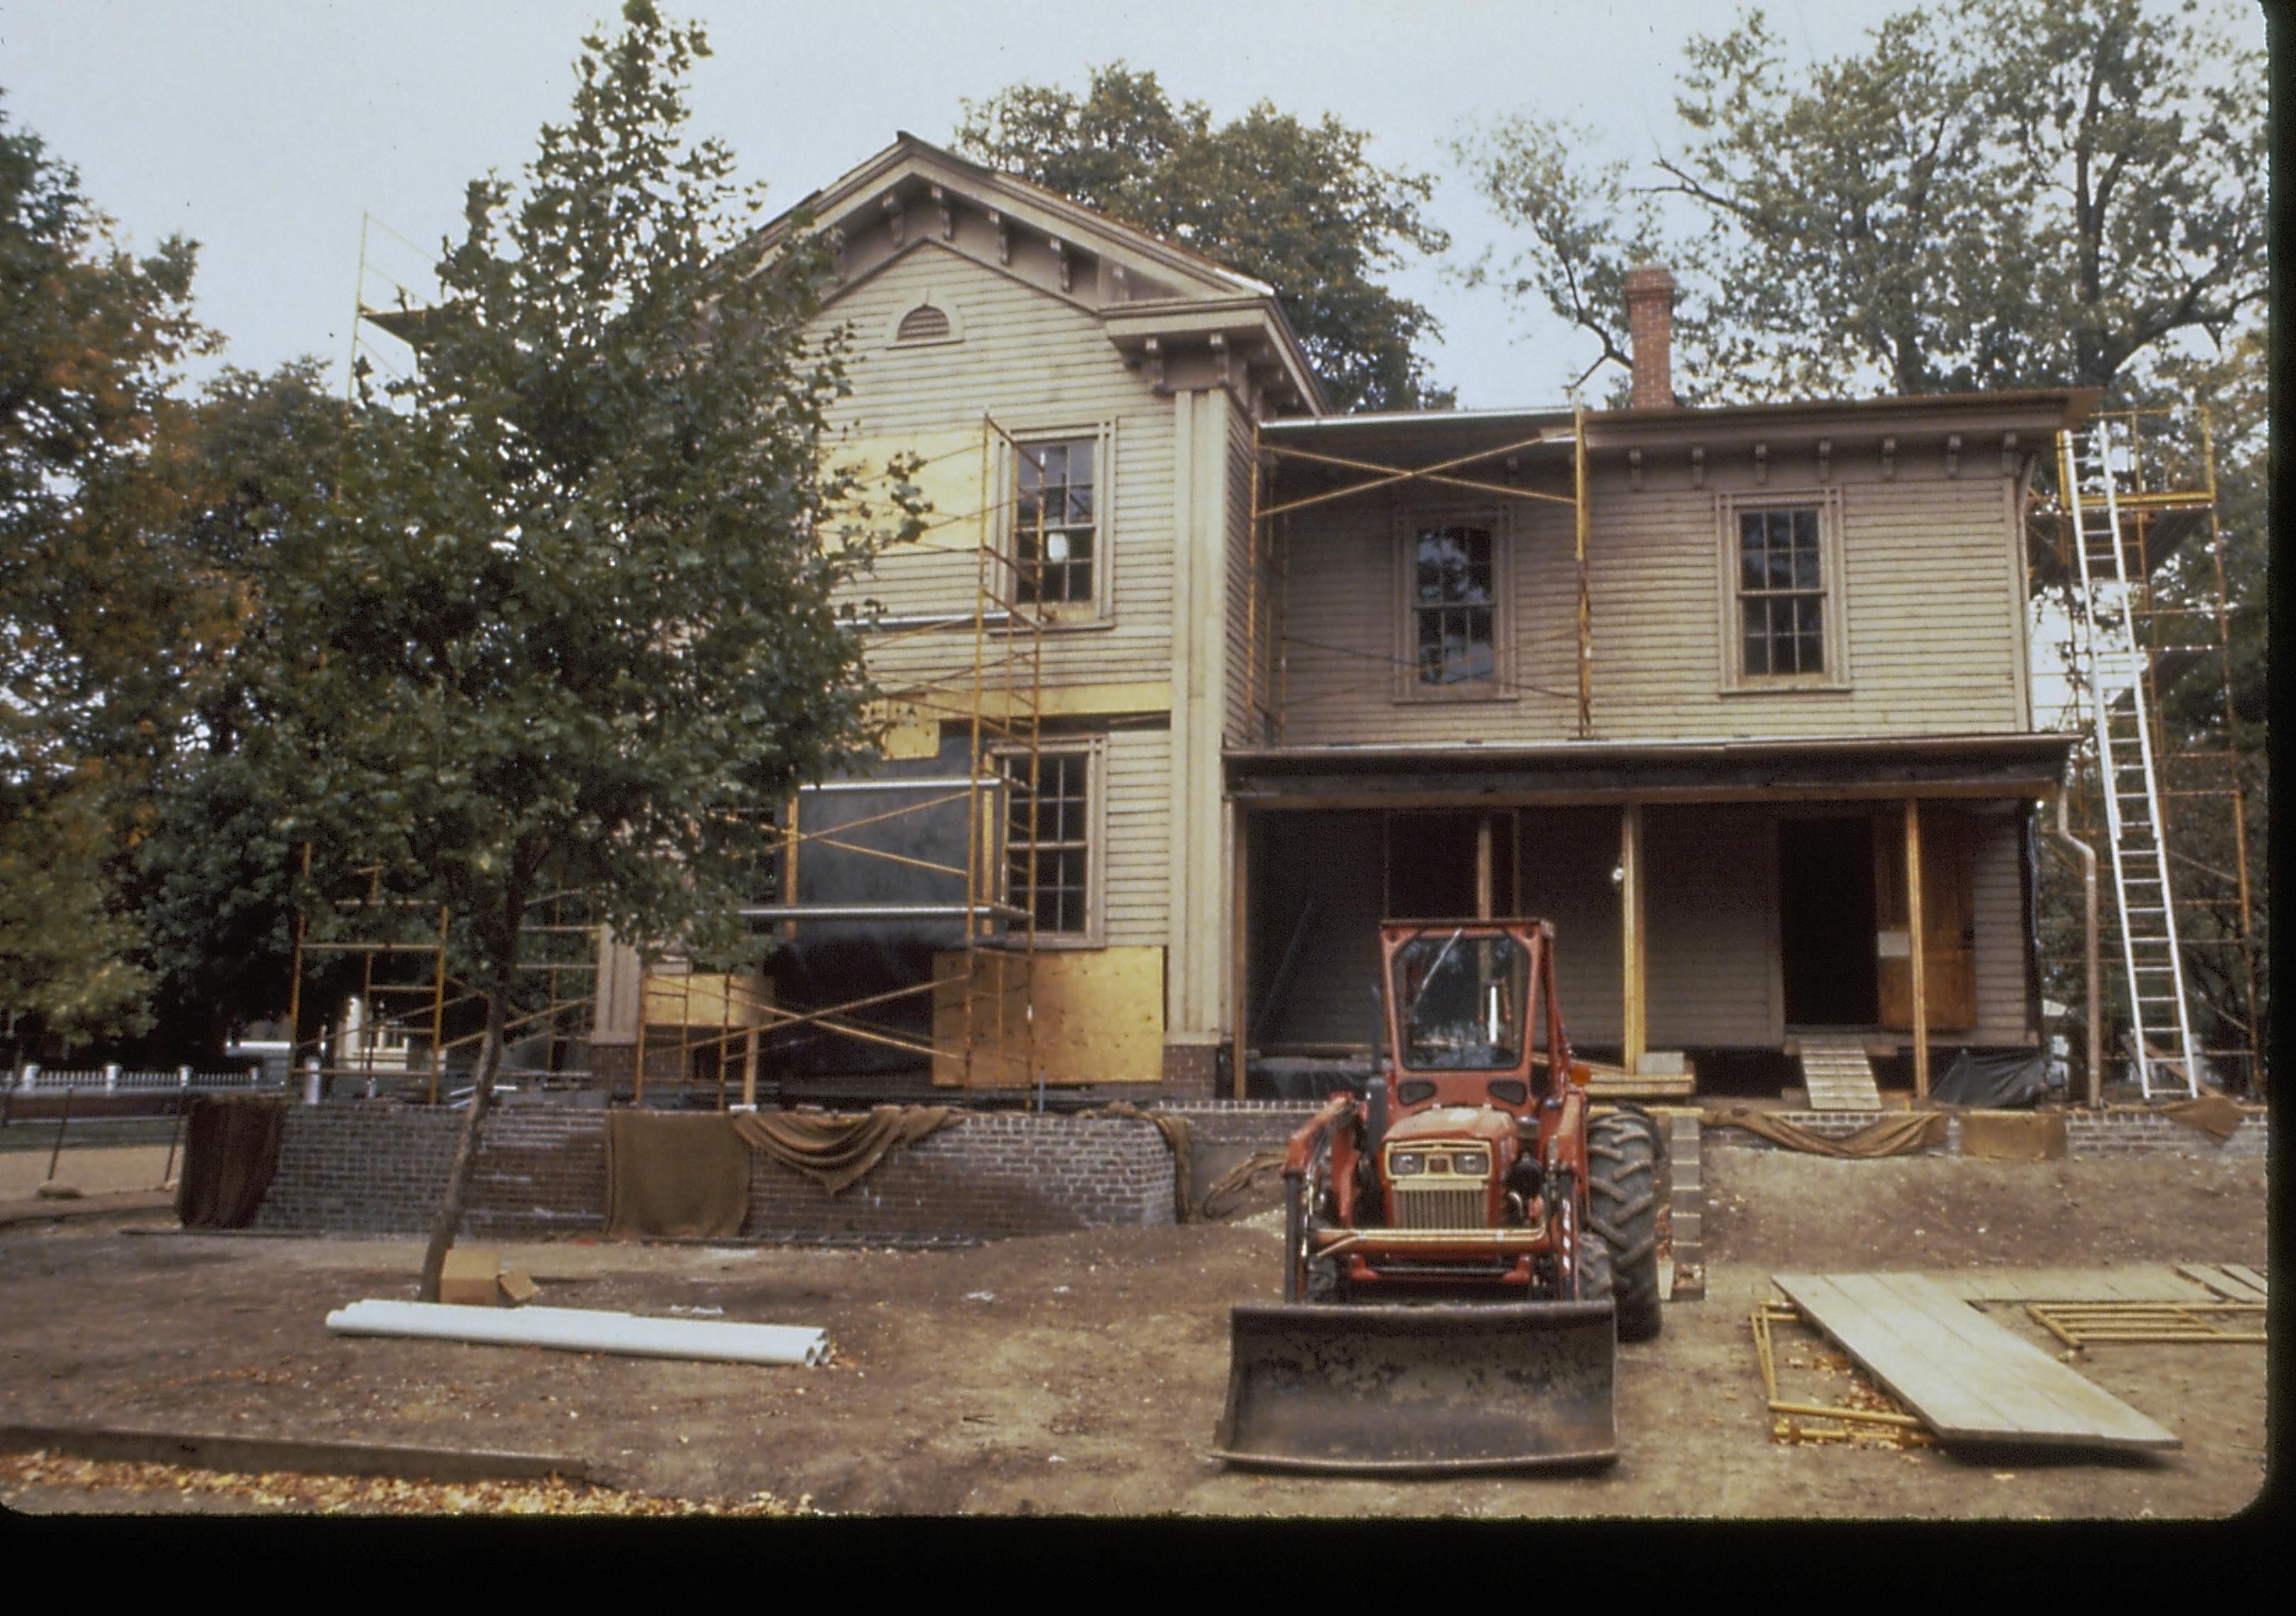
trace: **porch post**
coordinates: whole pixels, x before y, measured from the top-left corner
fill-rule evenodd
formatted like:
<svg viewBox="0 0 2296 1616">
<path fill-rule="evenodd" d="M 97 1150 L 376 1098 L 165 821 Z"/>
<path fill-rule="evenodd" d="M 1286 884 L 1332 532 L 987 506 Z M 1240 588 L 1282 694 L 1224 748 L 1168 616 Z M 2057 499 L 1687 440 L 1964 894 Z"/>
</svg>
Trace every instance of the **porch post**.
<svg viewBox="0 0 2296 1616">
<path fill-rule="evenodd" d="M 1642 806 L 1637 800 L 1622 804 L 1620 854 L 1620 857 L 1622 954 L 1622 1064 L 1628 1073 L 1637 1072 L 1645 1047 L 1644 905 L 1642 849 Z"/>
<path fill-rule="evenodd" d="M 1929 1089 L 1929 1054 L 1925 980 L 1925 944 L 1918 800 L 1909 796 L 1905 804 L 1906 869 L 1910 964 L 1915 1090 L 1916 1101 L 1927 1099 Z"/>
<path fill-rule="evenodd" d="M 1232 912 L 1230 997 L 1232 1035 L 1232 1097 L 1240 1100 L 1246 1098 L 1249 978 L 1248 966 L 1249 912 L 1248 907 L 1250 814 L 1239 806 L 1233 810 Z"/>
</svg>

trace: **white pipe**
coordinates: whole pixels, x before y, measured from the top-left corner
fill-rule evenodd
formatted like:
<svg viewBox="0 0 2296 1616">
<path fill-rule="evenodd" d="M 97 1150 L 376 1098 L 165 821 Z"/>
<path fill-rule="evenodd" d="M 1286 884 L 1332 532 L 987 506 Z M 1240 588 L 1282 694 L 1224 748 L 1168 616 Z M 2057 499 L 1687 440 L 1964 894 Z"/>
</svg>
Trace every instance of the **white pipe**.
<svg viewBox="0 0 2296 1616">
<path fill-rule="evenodd" d="M 327 1329 L 340 1333 L 459 1341 L 651 1357 L 815 1366 L 825 1359 L 829 1345 L 822 1329 L 704 1320 L 643 1317 L 621 1312 L 529 1306 L 512 1308 L 364 1299 L 326 1316 Z"/>
</svg>

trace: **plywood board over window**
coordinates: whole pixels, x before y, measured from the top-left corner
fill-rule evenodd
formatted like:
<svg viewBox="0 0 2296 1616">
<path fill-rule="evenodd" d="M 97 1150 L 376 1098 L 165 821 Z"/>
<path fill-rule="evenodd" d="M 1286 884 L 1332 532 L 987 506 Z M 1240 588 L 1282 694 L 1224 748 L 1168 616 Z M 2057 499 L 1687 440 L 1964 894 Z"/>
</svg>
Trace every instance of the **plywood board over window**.
<svg viewBox="0 0 2296 1616">
<path fill-rule="evenodd" d="M 1967 813 L 1924 800 L 1920 811 L 1925 997 L 1930 1029 L 1966 1029 L 1977 1022 L 1972 828 Z M 1882 1026 L 1908 1031 L 1913 1026 L 1911 955 L 1906 873 L 1906 835 L 1900 815 L 1875 815 L 1874 852 L 1877 936 L 1877 984 Z"/>
</svg>

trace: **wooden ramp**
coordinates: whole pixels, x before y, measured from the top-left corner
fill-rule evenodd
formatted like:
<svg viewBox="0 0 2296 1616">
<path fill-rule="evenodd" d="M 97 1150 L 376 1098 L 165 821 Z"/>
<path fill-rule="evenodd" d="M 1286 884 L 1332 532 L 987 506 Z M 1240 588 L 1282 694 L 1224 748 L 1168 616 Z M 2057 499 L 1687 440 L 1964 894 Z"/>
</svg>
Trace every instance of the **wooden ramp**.
<svg viewBox="0 0 2296 1616">
<path fill-rule="evenodd" d="M 1861 1038 L 1802 1035 L 1797 1041 L 1810 1110 L 1824 1112 L 1880 1112 L 1882 1109 L 1882 1099 Z"/>
<path fill-rule="evenodd" d="M 2268 1285 L 2265 1276 L 2255 1269 L 2241 1265 L 2226 1264 L 2213 1265 L 2186 1264 L 2178 1266 L 2178 1272 L 2228 1301 L 2262 1305 L 2268 1303 Z"/>
<path fill-rule="evenodd" d="M 2070 1370 L 2046 1351 L 1990 1323 L 1947 1289 L 1920 1274 L 1774 1275 L 1775 1281 L 1808 1318 L 1925 1423 L 1942 1440 L 2148 1450 L 2180 1448 L 2181 1439 Z"/>
</svg>

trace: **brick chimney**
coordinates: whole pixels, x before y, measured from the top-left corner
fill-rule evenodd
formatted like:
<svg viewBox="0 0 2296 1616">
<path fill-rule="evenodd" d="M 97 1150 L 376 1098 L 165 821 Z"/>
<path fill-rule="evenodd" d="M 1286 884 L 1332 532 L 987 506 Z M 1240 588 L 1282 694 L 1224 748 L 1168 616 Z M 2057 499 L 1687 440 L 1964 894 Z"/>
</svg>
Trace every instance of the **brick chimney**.
<svg viewBox="0 0 2296 1616">
<path fill-rule="evenodd" d="M 1636 408 L 1670 407 L 1676 404 L 1671 381 L 1671 316 L 1677 282 L 1664 266 L 1648 265 L 1631 269 L 1624 282 L 1632 360 L 1631 406 Z"/>
</svg>

